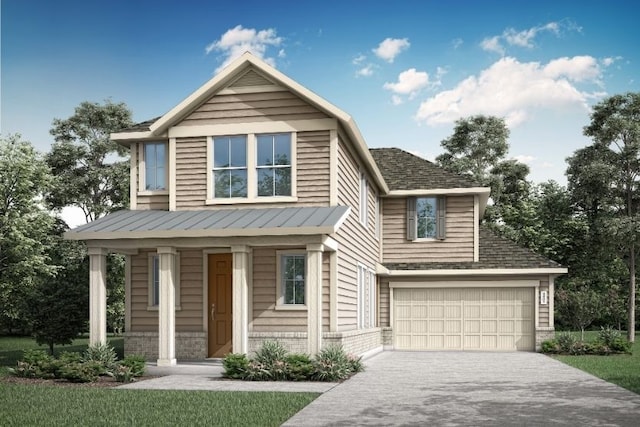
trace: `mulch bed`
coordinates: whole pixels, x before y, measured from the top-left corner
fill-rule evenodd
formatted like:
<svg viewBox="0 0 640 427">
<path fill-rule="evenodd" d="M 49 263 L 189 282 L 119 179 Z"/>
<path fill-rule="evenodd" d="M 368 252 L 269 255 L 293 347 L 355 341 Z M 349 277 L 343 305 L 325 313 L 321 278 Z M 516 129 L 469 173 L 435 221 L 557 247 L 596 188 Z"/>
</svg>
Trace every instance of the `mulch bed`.
<svg viewBox="0 0 640 427">
<path fill-rule="evenodd" d="M 18 384 L 38 386 L 52 386 L 63 387 L 86 388 L 108 388 L 121 386 L 127 384 L 127 383 L 115 381 L 113 377 L 99 377 L 97 381 L 84 383 L 75 383 L 62 379 L 52 379 L 30 378 L 19 377 L 11 375 L 0 377 L 0 382 L 14 384 Z M 136 378 L 135 383 L 149 379 L 158 378 L 158 376 L 142 376 L 144 377 Z"/>
</svg>

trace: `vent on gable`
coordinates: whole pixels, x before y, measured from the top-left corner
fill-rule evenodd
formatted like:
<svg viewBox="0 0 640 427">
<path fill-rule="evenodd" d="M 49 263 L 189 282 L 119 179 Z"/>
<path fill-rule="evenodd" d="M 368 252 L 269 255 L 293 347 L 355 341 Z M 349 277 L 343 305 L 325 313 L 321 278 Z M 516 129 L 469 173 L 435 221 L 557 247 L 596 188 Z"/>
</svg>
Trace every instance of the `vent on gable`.
<svg viewBox="0 0 640 427">
<path fill-rule="evenodd" d="M 258 86 L 262 86 L 273 85 L 273 83 L 264 77 L 253 70 L 250 70 L 247 72 L 231 84 L 229 87 L 237 87 Z"/>
</svg>

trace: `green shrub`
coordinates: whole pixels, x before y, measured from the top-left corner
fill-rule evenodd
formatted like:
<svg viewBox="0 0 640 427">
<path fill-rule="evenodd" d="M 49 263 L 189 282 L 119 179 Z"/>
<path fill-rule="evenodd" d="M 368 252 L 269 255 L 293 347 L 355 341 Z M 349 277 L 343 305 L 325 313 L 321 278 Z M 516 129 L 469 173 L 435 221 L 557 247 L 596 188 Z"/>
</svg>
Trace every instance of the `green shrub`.
<svg viewBox="0 0 640 427">
<path fill-rule="evenodd" d="M 235 353 L 230 353 L 225 356 L 222 362 L 224 370 L 224 376 L 229 378 L 238 379 L 243 379 L 247 371 L 249 360 L 245 354 Z"/>
<path fill-rule="evenodd" d="M 624 336 L 619 336 L 611 341 L 609 345 L 610 350 L 615 353 L 621 353 L 632 354 L 632 345 Z"/>
<path fill-rule="evenodd" d="M 339 381 L 348 378 L 351 374 L 349 361 L 346 354 L 341 346 L 337 345 L 329 345 L 321 350 L 316 356 L 314 362 L 315 371 L 312 378 L 319 381 Z"/>
<path fill-rule="evenodd" d="M 356 373 L 364 371 L 364 366 L 362 362 L 362 357 L 351 353 L 347 355 L 347 357 L 350 371 L 355 374 Z"/>
<path fill-rule="evenodd" d="M 93 361 L 88 361 L 79 363 L 75 361 L 64 366 L 60 369 L 61 377 L 71 382 L 91 382 L 96 381 L 98 377 L 104 372 L 104 366 L 102 363 Z"/>
<path fill-rule="evenodd" d="M 100 365 L 101 367 L 99 375 L 104 375 L 113 370 L 116 364 L 117 359 L 117 355 L 114 348 L 108 344 L 104 343 L 100 343 L 88 347 L 84 353 L 82 359 L 83 362 L 94 362 L 96 366 Z"/>
<path fill-rule="evenodd" d="M 54 378 L 55 367 L 54 365 L 55 359 L 45 351 L 32 349 L 24 351 L 22 360 L 18 362 L 16 368 L 11 370 L 14 375 L 29 378 Z"/>
<path fill-rule="evenodd" d="M 285 356 L 285 362 L 287 366 L 287 379 L 293 381 L 305 381 L 310 379 L 314 372 L 314 366 L 308 354 L 291 353 Z"/>
<path fill-rule="evenodd" d="M 143 355 L 127 355 L 123 360 L 119 362 L 114 371 L 119 367 L 128 367 L 134 377 L 139 377 L 144 375 L 146 367 L 146 361 Z"/>
<path fill-rule="evenodd" d="M 557 341 L 554 337 L 554 339 L 550 339 L 542 342 L 541 347 L 541 351 L 544 353 L 557 353 L 559 350 L 559 346 Z"/>
<path fill-rule="evenodd" d="M 115 380 L 115 381 L 120 382 L 132 382 L 136 379 L 133 371 L 131 367 L 122 364 L 118 364 L 113 370 L 111 374 Z"/>
<path fill-rule="evenodd" d="M 253 374 L 257 374 L 257 378 L 261 375 L 260 372 L 264 370 L 269 372 L 268 377 L 265 377 L 264 380 L 283 380 L 287 379 L 287 367 L 284 360 L 287 354 L 286 350 L 278 341 L 265 341 L 260 349 L 255 354 L 254 361 L 258 363 L 259 369 Z"/>
<path fill-rule="evenodd" d="M 272 376 L 270 370 L 266 368 L 263 364 L 255 360 L 251 360 L 248 364 L 246 369 L 245 374 L 243 379 L 251 381 L 267 381 L 272 379 Z"/>
<path fill-rule="evenodd" d="M 27 378 L 38 378 L 39 369 L 37 365 L 32 364 L 22 361 L 18 361 L 16 368 L 8 368 L 9 373 L 15 376 Z"/>
<path fill-rule="evenodd" d="M 560 332 L 556 337 L 556 341 L 557 341 L 560 352 L 570 354 L 572 354 L 573 349 L 577 341 L 576 337 L 572 333 L 568 332 Z"/>
<path fill-rule="evenodd" d="M 623 337 L 620 331 L 610 326 L 605 327 L 601 327 L 601 328 L 598 334 L 598 340 L 606 346 L 610 348 L 613 342 Z"/>
</svg>

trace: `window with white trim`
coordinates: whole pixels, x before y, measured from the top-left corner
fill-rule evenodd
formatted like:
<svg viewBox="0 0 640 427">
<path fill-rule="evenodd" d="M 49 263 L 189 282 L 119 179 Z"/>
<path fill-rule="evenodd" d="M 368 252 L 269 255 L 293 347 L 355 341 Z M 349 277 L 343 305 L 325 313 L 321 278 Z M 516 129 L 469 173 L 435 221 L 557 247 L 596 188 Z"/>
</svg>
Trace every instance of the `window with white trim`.
<svg viewBox="0 0 640 427">
<path fill-rule="evenodd" d="M 158 309 L 160 298 L 160 256 L 156 253 L 150 253 L 148 257 L 148 309 L 153 310 Z M 175 305 L 176 309 L 180 309 L 180 255 L 178 252 L 175 256 L 174 278 L 175 294 Z"/>
<path fill-rule="evenodd" d="M 214 184 L 213 193 L 213 197 L 221 199 L 226 198 L 247 197 L 247 139 L 245 135 L 239 136 L 221 136 L 213 138 L 213 178 Z"/>
<path fill-rule="evenodd" d="M 407 240 L 432 239 L 444 240 L 446 236 L 446 196 L 439 196 L 437 197 L 409 197 L 407 200 Z"/>
<path fill-rule="evenodd" d="M 368 185 L 366 176 L 363 172 L 360 175 L 360 181 L 359 204 L 359 213 L 360 223 L 366 227 L 368 223 Z"/>
<path fill-rule="evenodd" d="M 375 328 L 376 302 L 376 276 L 374 271 L 366 267 L 365 265 L 358 263 L 357 268 L 358 295 L 357 314 L 357 325 L 358 329 Z"/>
<path fill-rule="evenodd" d="M 277 273 L 280 287 L 278 304 L 286 306 L 305 306 L 306 278 L 306 253 L 283 252 L 279 254 L 278 270 Z"/>
<path fill-rule="evenodd" d="M 258 197 L 269 196 L 291 196 L 291 134 L 275 134 L 257 135 L 257 193 Z"/>
<path fill-rule="evenodd" d="M 165 191 L 167 188 L 167 143 L 161 142 L 148 142 L 141 144 L 142 158 L 141 166 L 142 172 L 140 175 L 140 191 Z"/>
<path fill-rule="evenodd" d="M 208 171 L 207 204 L 255 203 L 266 202 L 296 202 L 295 141 L 295 132 L 271 133 L 217 136 L 210 137 L 211 151 L 208 157 Z"/>
</svg>

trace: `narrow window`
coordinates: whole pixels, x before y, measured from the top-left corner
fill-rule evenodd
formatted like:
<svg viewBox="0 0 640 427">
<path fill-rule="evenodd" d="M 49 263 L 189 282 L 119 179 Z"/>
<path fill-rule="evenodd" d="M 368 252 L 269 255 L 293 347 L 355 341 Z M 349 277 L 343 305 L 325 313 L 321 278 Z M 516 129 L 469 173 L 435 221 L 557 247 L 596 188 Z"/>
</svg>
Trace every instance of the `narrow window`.
<svg viewBox="0 0 640 427">
<path fill-rule="evenodd" d="M 148 259 L 148 309 L 158 309 L 160 298 L 160 256 L 155 253 L 150 253 Z M 175 297 L 175 303 L 176 309 L 180 309 L 180 252 L 175 257 L 174 275 Z"/>
<path fill-rule="evenodd" d="M 144 148 L 145 176 L 145 190 L 149 191 L 162 190 L 166 189 L 166 143 L 145 143 Z"/>
<path fill-rule="evenodd" d="M 429 197 L 407 198 L 407 240 L 424 239 L 435 239 L 444 240 L 446 236 L 446 196 L 441 196 L 437 197 Z"/>
<path fill-rule="evenodd" d="M 213 141 L 213 161 L 214 198 L 226 198 L 247 197 L 247 138 L 244 136 L 227 136 L 215 137 Z"/>
<path fill-rule="evenodd" d="M 361 173 L 360 178 L 360 188 L 359 209 L 360 223 L 366 227 L 368 222 L 368 186 L 366 176 L 364 173 Z"/>
<path fill-rule="evenodd" d="M 361 264 L 358 264 L 357 269 L 357 325 L 358 329 L 362 329 L 366 327 L 367 311 L 367 288 L 366 284 L 367 280 L 367 270 L 365 266 Z"/>
<path fill-rule="evenodd" d="M 265 135 L 257 135 L 257 194 L 259 197 L 282 196 L 291 196 L 291 134 L 267 134 Z"/>
<path fill-rule="evenodd" d="M 152 264 L 151 271 L 151 306 L 156 307 L 159 305 L 159 299 L 160 287 L 159 289 L 160 281 L 160 264 L 158 254 L 151 257 Z"/>
<path fill-rule="evenodd" d="M 281 256 L 281 279 L 283 300 L 283 304 L 294 305 L 298 304 L 305 305 L 305 272 L 306 256 L 302 254 L 287 254 Z"/>
<path fill-rule="evenodd" d="M 369 289 L 368 294 L 368 324 L 367 326 L 371 328 L 376 326 L 376 306 L 377 286 L 376 275 L 373 270 L 369 270 L 368 279 L 369 277 L 368 286 Z"/>
</svg>

